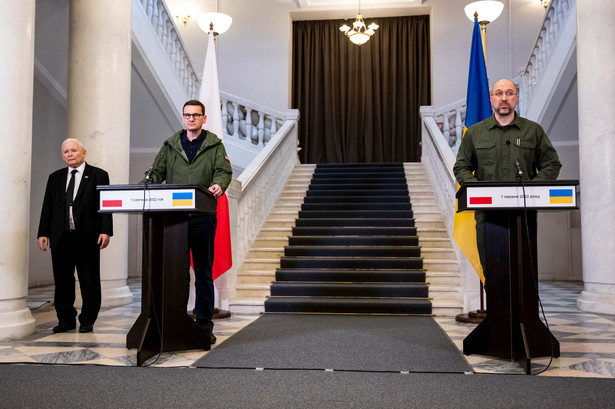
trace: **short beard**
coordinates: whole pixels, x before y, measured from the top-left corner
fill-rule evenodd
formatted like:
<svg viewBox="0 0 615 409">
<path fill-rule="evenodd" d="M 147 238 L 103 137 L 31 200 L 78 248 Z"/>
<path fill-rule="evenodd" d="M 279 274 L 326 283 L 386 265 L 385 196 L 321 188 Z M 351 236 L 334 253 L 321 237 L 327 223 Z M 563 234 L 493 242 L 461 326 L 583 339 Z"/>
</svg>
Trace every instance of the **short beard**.
<svg viewBox="0 0 615 409">
<path fill-rule="evenodd" d="M 506 116 L 511 114 L 515 111 L 511 109 L 510 105 L 503 107 L 494 107 L 494 111 L 499 115 L 502 116 Z M 506 111 L 508 112 L 503 112 Z"/>
</svg>

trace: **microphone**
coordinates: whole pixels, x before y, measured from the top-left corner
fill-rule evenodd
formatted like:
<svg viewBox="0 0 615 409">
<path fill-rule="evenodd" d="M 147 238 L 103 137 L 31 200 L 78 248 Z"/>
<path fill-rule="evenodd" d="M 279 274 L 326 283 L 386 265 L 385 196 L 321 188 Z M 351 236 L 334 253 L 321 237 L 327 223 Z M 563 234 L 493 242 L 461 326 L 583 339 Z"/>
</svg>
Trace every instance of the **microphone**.
<svg viewBox="0 0 615 409">
<path fill-rule="evenodd" d="M 517 176 L 518 179 L 522 179 L 523 177 L 523 172 L 518 161 L 516 156 L 514 152 L 514 149 L 510 148 L 515 164 L 516 168 Z M 512 145 L 511 144 L 510 140 L 506 140 L 506 145 L 510 147 Z"/>
<path fill-rule="evenodd" d="M 145 173 L 145 182 L 146 186 L 147 184 L 152 182 L 151 175 L 151 174 L 153 170 L 153 164 Z"/>
</svg>

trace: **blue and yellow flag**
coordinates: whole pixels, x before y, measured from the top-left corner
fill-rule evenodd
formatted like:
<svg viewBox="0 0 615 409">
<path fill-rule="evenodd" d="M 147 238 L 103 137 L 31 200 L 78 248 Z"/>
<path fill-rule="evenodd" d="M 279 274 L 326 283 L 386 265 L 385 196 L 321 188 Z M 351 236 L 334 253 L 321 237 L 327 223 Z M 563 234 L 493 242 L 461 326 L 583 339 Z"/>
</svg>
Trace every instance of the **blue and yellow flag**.
<svg viewBox="0 0 615 409">
<path fill-rule="evenodd" d="M 475 19 L 472 39 L 466 102 L 467 106 L 464 127 L 464 132 L 471 126 L 491 116 L 492 112 L 489 94 L 489 87 L 485 61 L 480 32 L 479 22 Z M 485 279 L 478 252 L 476 241 L 476 225 L 473 212 L 455 213 L 454 230 L 454 238 L 458 245 L 475 269 L 481 280 L 484 284 Z"/>
</svg>

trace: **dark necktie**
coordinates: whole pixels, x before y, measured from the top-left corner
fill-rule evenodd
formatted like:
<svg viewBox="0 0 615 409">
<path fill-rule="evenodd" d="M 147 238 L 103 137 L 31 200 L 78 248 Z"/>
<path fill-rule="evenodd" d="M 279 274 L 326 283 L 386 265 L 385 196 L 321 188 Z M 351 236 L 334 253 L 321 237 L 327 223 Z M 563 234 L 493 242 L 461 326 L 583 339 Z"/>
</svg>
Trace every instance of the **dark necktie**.
<svg viewBox="0 0 615 409">
<path fill-rule="evenodd" d="M 71 176 L 66 192 L 66 201 L 65 199 L 66 206 L 65 229 L 66 231 L 70 231 L 70 208 L 72 205 L 74 193 L 75 181 L 75 174 L 77 173 L 77 169 L 73 169 L 71 172 Z"/>
</svg>

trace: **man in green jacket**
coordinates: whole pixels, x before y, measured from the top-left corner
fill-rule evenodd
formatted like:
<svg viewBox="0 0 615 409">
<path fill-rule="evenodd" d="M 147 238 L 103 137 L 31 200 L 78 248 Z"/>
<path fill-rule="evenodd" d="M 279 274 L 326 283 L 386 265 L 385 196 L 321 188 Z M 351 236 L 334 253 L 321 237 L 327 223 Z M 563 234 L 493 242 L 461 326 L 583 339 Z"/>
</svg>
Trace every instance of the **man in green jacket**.
<svg viewBox="0 0 615 409">
<path fill-rule="evenodd" d="M 148 174 L 149 179 L 148 183 L 160 184 L 164 181 L 169 184 L 197 184 L 206 188 L 217 198 L 223 195 L 232 179 L 232 169 L 222 142 L 215 134 L 202 129 L 207 119 L 204 106 L 198 99 L 185 102 L 183 109 L 183 123 L 186 128 L 176 133 L 164 142 Z M 191 215 L 189 221 L 189 246 L 192 252 L 195 280 L 196 298 L 194 311 L 197 323 L 209 335 L 212 345 L 217 341 L 213 334 L 214 290 L 212 271 L 214 252 L 214 240 L 217 223 L 216 216 L 200 215 Z"/>
<path fill-rule="evenodd" d="M 557 153 L 540 124 L 518 116 L 514 111 L 519 99 L 518 91 L 514 83 L 506 78 L 494 83 L 491 92 L 490 100 L 494 112 L 492 116 L 468 128 L 463 137 L 453 170 L 459 184 L 475 181 L 513 181 L 520 177 L 526 180 L 555 180 L 559 173 L 561 166 Z M 475 211 L 478 251 L 484 269 L 486 265 L 485 261 L 484 212 Z"/>
</svg>

